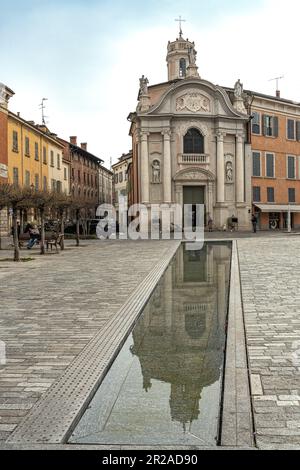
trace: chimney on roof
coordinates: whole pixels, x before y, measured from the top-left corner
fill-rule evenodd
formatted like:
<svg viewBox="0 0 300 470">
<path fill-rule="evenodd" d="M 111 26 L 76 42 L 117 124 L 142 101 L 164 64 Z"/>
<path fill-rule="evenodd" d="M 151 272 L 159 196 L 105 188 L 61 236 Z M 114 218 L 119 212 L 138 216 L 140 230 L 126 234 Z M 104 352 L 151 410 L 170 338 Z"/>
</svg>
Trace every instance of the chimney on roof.
<svg viewBox="0 0 300 470">
<path fill-rule="evenodd" d="M 81 143 L 81 148 L 86 151 L 87 151 L 87 143 Z"/>
<path fill-rule="evenodd" d="M 280 89 L 279 91 L 277 88 L 276 93 L 276 97 L 279 98 L 281 97 Z"/>
<path fill-rule="evenodd" d="M 70 142 L 72 145 L 76 145 L 77 147 L 77 136 L 70 136 Z"/>
</svg>

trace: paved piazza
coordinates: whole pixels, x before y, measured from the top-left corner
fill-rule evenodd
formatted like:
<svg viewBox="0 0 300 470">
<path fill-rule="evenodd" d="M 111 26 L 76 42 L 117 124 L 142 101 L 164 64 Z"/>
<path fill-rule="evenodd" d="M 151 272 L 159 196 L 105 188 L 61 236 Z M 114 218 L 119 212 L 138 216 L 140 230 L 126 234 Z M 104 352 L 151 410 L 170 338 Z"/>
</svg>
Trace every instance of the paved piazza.
<svg viewBox="0 0 300 470">
<path fill-rule="evenodd" d="M 0 262 L 0 281 L 1 305 L 0 322 L 1 340 L 6 343 L 7 364 L 0 367 L 0 439 L 5 441 L 29 411 L 54 382 L 58 380 L 69 365 L 95 335 L 117 312 L 134 290 L 163 256 L 173 242 L 106 242 L 88 241 L 80 248 L 68 247 L 66 251 L 57 255 L 50 255 L 43 259 L 38 256 L 33 262 L 16 264 Z M 3 251 L 1 257 L 11 256 L 11 252 Z M 22 251 L 22 256 L 28 256 L 27 251 Z"/>
<path fill-rule="evenodd" d="M 60 380 L 68 367 L 99 332 L 110 322 L 135 290 L 168 252 L 175 242 L 108 242 L 86 241 L 82 247 L 77 248 L 68 244 L 65 252 L 40 258 L 36 249 L 33 262 L 16 264 L 0 262 L 0 276 L 1 308 L 0 315 L 1 341 L 6 343 L 7 363 L 0 366 L 0 439 L 3 443 L 35 407 L 38 401 L 50 391 L 52 385 Z M 240 268 L 242 296 L 250 373 L 256 444 L 258 448 L 300 446 L 300 236 L 260 236 L 256 238 L 248 234 L 249 238 L 239 238 L 237 242 Z M 2 251 L 0 257 L 7 257 L 12 252 Z M 236 383 L 237 392 L 240 385 Z"/>
<path fill-rule="evenodd" d="M 251 376 L 257 446 L 261 448 L 273 446 L 277 448 L 282 445 L 297 445 L 300 449 L 300 268 L 300 237 L 286 238 L 279 239 L 239 240 L 238 244 L 242 287 L 243 302 Z"/>
</svg>

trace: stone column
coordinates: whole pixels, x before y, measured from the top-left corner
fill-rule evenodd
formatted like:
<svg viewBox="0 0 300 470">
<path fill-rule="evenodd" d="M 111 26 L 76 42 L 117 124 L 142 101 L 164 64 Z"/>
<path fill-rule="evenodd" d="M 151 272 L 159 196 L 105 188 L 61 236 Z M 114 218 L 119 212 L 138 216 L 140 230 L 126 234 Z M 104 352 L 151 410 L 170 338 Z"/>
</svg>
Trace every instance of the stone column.
<svg viewBox="0 0 300 470">
<path fill-rule="evenodd" d="M 213 246 L 209 246 L 208 248 L 207 257 L 207 281 L 209 284 L 213 284 L 214 280 L 214 248 Z"/>
<path fill-rule="evenodd" d="M 163 288 L 164 296 L 164 302 L 165 322 L 165 326 L 168 333 L 169 334 L 171 334 L 173 319 L 173 300 L 172 293 L 173 295 L 172 284 L 172 276 L 173 268 L 174 267 L 170 266 L 169 267 L 165 273 L 164 278 Z"/>
<path fill-rule="evenodd" d="M 217 135 L 217 202 L 220 203 L 224 203 L 225 199 L 225 189 L 224 178 L 225 174 L 224 157 L 224 134 L 220 132 Z"/>
<path fill-rule="evenodd" d="M 167 203 L 171 203 L 172 201 L 171 178 L 171 152 L 170 131 L 164 131 L 162 133 L 164 137 L 164 162 L 163 171 L 164 179 L 163 177 L 164 198 L 164 202 Z"/>
<path fill-rule="evenodd" d="M 148 145 L 148 133 L 142 131 L 140 135 L 141 142 L 140 146 L 141 150 L 141 202 L 146 204 L 150 202 L 149 199 L 150 199 L 149 188 L 149 168 Z"/>
<path fill-rule="evenodd" d="M 175 203 L 180 205 L 183 206 L 183 190 L 182 186 L 177 183 L 176 182 L 175 191 Z"/>
<path fill-rule="evenodd" d="M 244 186 L 244 143 L 243 136 L 241 135 L 237 135 L 236 138 L 236 202 L 239 203 L 244 203 L 245 201 Z"/>
<path fill-rule="evenodd" d="M 207 207 L 207 211 L 210 215 L 213 220 L 214 215 L 213 212 L 213 184 L 214 183 L 210 182 L 208 184 L 208 196 Z"/>
<path fill-rule="evenodd" d="M 226 310 L 226 285 L 225 281 L 226 277 L 226 265 L 223 263 L 217 265 L 217 284 L 218 288 L 217 293 L 217 297 L 218 309 L 217 307 L 218 315 L 218 326 L 220 327 L 225 323 L 223 323 Z"/>
</svg>

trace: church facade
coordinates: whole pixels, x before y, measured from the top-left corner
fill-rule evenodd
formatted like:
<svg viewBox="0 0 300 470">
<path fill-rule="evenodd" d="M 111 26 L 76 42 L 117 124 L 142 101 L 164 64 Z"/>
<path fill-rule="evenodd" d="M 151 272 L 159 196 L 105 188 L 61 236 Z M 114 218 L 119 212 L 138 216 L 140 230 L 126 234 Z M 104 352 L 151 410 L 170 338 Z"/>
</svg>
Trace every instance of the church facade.
<svg viewBox="0 0 300 470">
<path fill-rule="evenodd" d="M 181 30 L 179 37 L 173 42 L 169 42 L 167 55 L 168 81 L 160 84 L 149 86 L 147 77 L 140 78 L 140 86 L 136 111 L 127 117 L 131 122 L 130 133 L 132 137 L 133 149 L 131 200 L 135 203 L 142 203 L 148 206 L 152 204 L 205 204 L 205 225 L 211 218 L 215 227 L 221 229 L 228 224 L 228 219 L 234 216 L 238 221 L 238 230 L 249 230 L 251 223 L 251 147 L 248 141 L 249 116 L 247 112 L 247 98 L 239 79 L 231 93 L 221 87 L 202 79 L 199 75 L 196 63 L 196 52 L 194 43 L 183 38 Z"/>
</svg>

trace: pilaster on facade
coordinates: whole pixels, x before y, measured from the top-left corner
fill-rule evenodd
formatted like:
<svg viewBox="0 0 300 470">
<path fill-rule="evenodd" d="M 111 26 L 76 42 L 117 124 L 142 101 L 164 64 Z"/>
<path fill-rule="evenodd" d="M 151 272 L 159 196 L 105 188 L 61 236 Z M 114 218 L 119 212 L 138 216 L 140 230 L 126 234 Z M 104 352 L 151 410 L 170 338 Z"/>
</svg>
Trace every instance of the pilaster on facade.
<svg viewBox="0 0 300 470">
<path fill-rule="evenodd" d="M 171 156 L 171 131 L 169 130 L 164 130 L 162 133 L 164 140 L 164 160 L 163 164 L 164 184 L 164 202 L 167 203 L 171 203 L 172 201 L 172 189 L 171 185 L 172 181 Z"/>
<path fill-rule="evenodd" d="M 244 150 L 244 134 L 237 134 L 236 137 L 236 199 L 237 203 L 245 203 L 245 173 Z"/>
<path fill-rule="evenodd" d="M 224 139 L 225 135 L 224 132 L 218 131 L 216 135 L 217 135 L 217 202 L 220 203 L 224 203 L 225 199 L 225 172 L 224 149 Z"/>
<path fill-rule="evenodd" d="M 147 204 L 150 202 L 150 196 L 149 173 L 149 145 L 148 141 L 150 133 L 142 130 L 140 133 L 141 157 L 141 195 L 142 203 Z"/>
</svg>

